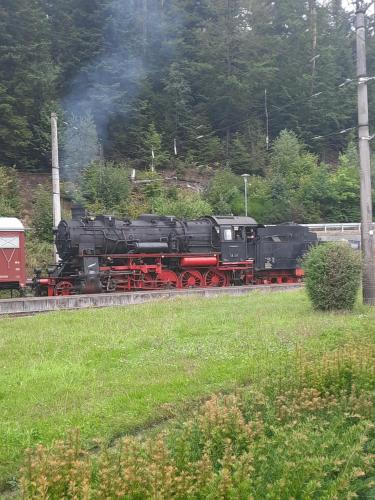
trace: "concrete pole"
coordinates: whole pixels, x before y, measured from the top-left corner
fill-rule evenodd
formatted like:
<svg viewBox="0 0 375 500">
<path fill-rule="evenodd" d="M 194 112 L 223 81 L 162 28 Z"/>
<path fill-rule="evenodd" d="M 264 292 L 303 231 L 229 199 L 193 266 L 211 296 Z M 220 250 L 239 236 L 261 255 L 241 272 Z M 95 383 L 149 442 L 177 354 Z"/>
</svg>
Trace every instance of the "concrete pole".
<svg viewBox="0 0 375 500">
<path fill-rule="evenodd" d="M 244 180 L 245 187 L 245 191 L 244 195 L 245 197 L 245 215 L 247 218 L 248 212 L 248 205 L 247 194 L 247 190 L 248 180 L 249 174 L 243 174 L 241 175 Z"/>
<path fill-rule="evenodd" d="M 363 300 L 365 304 L 375 305 L 375 243 L 372 219 L 371 169 L 370 164 L 370 157 L 368 115 L 368 102 L 366 72 L 366 50 L 365 9 L 360 7 L 360 2 L 357 0 L 356 23 L 356 45 L 357 67 L 358 97 L 358 128 L 360 171 L 361 217 L 361 225 L 362 263 L 362 286 Z"/>
<path fill-rule="evenodd" d="M 246 218 L 248 214 L 248 208 L 247 204 L 248 206 L 247 197 L 247 178 L 243 179 L 245 180 L 245 214 Z"/>
<path fill-rule="evenodd" d="M 53 202 L 53 228 L 56 229 L 61 219 L 60 187 L 59 172 L 58 144 L 57 121 L 57 117 L 56 113 L 51 113 L 51 131 L 52 153 L 52 180 Z M 57 253 L 56 246 L 55 249 L 55 262 L 58 263 L 59 261 L 59 257 Z"/>
</svg>

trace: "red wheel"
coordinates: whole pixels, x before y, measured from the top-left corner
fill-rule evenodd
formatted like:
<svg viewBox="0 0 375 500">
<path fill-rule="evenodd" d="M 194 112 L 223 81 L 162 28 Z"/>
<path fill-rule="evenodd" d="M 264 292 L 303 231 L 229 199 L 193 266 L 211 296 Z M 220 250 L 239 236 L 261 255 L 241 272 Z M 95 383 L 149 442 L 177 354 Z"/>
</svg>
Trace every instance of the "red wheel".
<svg viewBox="0 0 375 500">
<path fill-rule="evenodd" d="M 57 296 L 64 296 L 71 295 L 72 293 L 73 286 L 71 282 L 65 281 L 61 281 L 55 285 L 54 291 L 54 295 Z"/>
<path fill-rule="evenodd" d="M 159 286 L 157 287 L 168 288 L 177 288 L 179 283 L 179 279 L 177 274 L 173 271 L 165 269 L 163 269 L 160 274 L 157 275 L 157 281 Z"/>
<path fill-rule="evenodd" d="M 201 287 L 203 283 L 203 278 L 200 272 L 198 271 L 193 270 L 191 271 L 185 271 L 181 274 L 180 278 L 181 288 Z"/>
<path fill-rule="evenodd" d="M 140 284 L 142 289 L 154 289 L 158 288 L 157 280 L 155 276 L 154 276 L 150 273 L 145 273 L 145 275 L 144 273 L 141 281 L 140 279 Z"/>
<path fill-rule="evenodd" d="M 204 278 L 204 282 L 205 286 L 210 287 L 220 287 L 227 286 L 228 284 L 228 280 L 226 274 L 222 272 L 215 270 L 209 270 L 205 273 Z"/>
</svg>

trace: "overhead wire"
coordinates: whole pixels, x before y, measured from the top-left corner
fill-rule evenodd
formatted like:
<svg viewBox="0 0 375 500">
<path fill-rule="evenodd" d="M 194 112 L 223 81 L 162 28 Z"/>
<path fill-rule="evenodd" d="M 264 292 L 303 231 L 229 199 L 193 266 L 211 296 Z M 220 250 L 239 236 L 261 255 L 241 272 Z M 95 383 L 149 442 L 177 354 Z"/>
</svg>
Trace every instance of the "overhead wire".
<svg viewBox="0 0 375 500">
<path fill-rule="evenodd" d="M 294 105 L 307 103 L 308 102 L 314 102 L 314 99 L 322 95 L 328 95 L 338 89 L 341 91 L 342 89 L 350 84 L 354 84 L 359 85 L 355 78 L 351 79 L 347 78 L 345 81 L 330 89 L 317 92 L 307 97 L 303 97 L 295 99 L 291 98 L 289 102 L 281 106 L 277 106 L 273 104 L 267 107 L 267 101 L 262 104 L 266 114 L 267 131 L 270 122 L 274 122 L 280 118 L 273 118 L 269 116 L 268 107 L 275 108 L 279 113 Z M 197 136 L 196 139 L 199 139 L 211 136 L 219 132 L 234 128 L 246 123 L 248 123 L 254 119 L 252 116 L 247 119 L 221 127 L 215 129 L 208 133 Z M 350 127 L 338 131 L 323 135 L 316 136 L 312 139 L 317 140 L 332 136 L 343 134 L 349 131 L 356 129 L 356 127 Z M 344 19 L 340 22 L 338 30 L 344 25 L 348 23 L 348 19 Z M 372 0 L 365 8 L 366 11 L 371 5 L 375 5 L 375 0 Z M 262 106 L 260 103 L 252 107 L 253 110 L 262 108 Z M 354 29 L 353 32 L 348 34 L 347 36 L 354 35 Z M 267 95 L 265 91 L 265 100 Z M 351 2 L 354 4 L 357 2 Z M 375 78 L 373 77 L 369 79 Z M 268 138 L 268 131 L 267 136 Z"/>
<path fill-rule="evenodd" d="M 283 111 L 292 105 L 301 104 L 311 101 L 313 98 L 318 97 L 323 94 L 328 94 L 332 92 L 336 89 L 340 89 L 341 90 L 344 86 L 348 86 L 348 84 L 357 83 L 354 79 L 346 79 L 345 82 L 338 85 L 332 89 L 324 91 L 320 91 L 308 97 L 303 97 L 291 100 L 291 101 L 280 107 L 271 104 L 271 108 L 272 107 L 276 108 L 278 112 Z M 216 128 L 210 132 L 206 134 L 198 135 L 195 139 L 199 139 L 210 136 L 218 132 L 224 131 L 252 121 L 255 117 L 249 117 L 249 118 L 218 128 Z M 268 117 L 268 122 L 276 121 L 276 118 Z M 263 110 L 265 105 L 263 104 Z"/>
</svg>

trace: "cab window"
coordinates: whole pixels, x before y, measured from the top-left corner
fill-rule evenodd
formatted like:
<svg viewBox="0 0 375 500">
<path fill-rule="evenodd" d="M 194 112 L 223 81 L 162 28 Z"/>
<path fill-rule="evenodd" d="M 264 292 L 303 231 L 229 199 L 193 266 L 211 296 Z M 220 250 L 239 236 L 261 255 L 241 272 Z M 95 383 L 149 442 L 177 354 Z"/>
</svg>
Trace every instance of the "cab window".
<svg viewBox="0 0 375 500">
<path fill-rule="evenodd" d="M 234 239 L 237 240 L 243 240 L 243 227 L 234 226 Z"/>
<path fill-rule="evenodd" d="M 230 229 L 224 229 L 224 240 L 227 241 L 231 241 L 233 239 L 232 236 L 232 230 Z"/>
</svg>

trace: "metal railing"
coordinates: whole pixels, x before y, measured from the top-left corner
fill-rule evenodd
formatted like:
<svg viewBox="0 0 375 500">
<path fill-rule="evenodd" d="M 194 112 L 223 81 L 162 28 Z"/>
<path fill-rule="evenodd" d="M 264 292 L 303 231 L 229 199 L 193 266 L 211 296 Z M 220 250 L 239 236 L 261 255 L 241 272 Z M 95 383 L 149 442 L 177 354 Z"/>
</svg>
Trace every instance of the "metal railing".
<svg viewBox="0 0 375 500">
<path fill-rule="evenodd" d="M 361 228 L 361 223 L 321 223 L 317 224 L 300 224 L 303 226 L 307 227 L 315 232 L 320 232 L 341 231 L 339 232 L 351 231 L 360 232 Z"/>
</svg>

